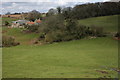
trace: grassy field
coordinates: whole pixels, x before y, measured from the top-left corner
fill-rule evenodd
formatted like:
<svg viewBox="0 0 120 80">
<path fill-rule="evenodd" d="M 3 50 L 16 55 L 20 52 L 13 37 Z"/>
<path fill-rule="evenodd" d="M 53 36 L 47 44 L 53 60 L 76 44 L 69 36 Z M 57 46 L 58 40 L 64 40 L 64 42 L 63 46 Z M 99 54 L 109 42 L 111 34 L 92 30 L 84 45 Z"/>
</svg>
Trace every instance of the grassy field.
<svg viewBox="0 0 120 80">
<path fill-rule="evenodd" d="M 120 15 L 114 15 L 112 16 L 105 16 L 101 17 L 89 18 L 81 20 L 79 20 L 79 23 L 83 25 L 90 26 L 103 27 L 104 31 L 107 32 L 117 32 L 118 30 L 118 17 L 120 17 Z"/>
<path fill-rule="evenodd" d="M 3 28 L 2 30 L 4 33 L 3 34 L 5 35 L 14 36 L 16 41 L 20 42 L 21 45 L 30 45 L 32 41 L 39 37 L 39 34 L 37 33 L 25 33 L 22 31 L 23 29 L 16 28 L 10 29 L 12 28 L 5 28 L 7 27 Z"/>
<path fill-rule="evenodd" d="M 14 29 L 3 28 L 3 31 L 5 31 L 4 35 L 11 35 L 15 37 L 16 41 L 20 42 L 22 44 L 21 45 L 13 47 L 4 48 L 2 49 L 3 51 L 2 57 L 3 61 L 3 71 L 2 76 L 5 78 L 24 78 L 22 77 L 31 78 L 96 78 L 106 76 L 117 77 L 117 72 L 112 70 L 114 69 L 112 68 L 117 68 L 118 66 L 118 41 L 113 39 L 112 37 L 107 37 L 91 39 L 85 39 L 77 40 L 66 42 L 64 42 L 49 44 L 39 46 L 37 45 L 29 45 L 29 43 L 30 41 L 35 39 L 35 38 L 39 37 L 39 35 L 35 33 L 30 33 L 28 34 L 21 32 L 21 29 L 14 28 Z M 95 21 L 96 25 L 99 24 L 101 24 L 98 26 L 102 26 L 102 25 L 108 27 L 108 32 L 109 31 L 113 32 L 117 30 L 115 29 L 112 30 L 116 24 L 111 24 L 113 26 L 109 27 L 110 23 L 107 24 L 106 22 L 103 24 L 102 20 L 104 21 L 107 21 L 103 19 L 107 19 L 104 17 L 99 17 L 97 18 L 91 18 L 83 20 L 82 20 L 79 22 L 87 25 L 91 25 L 92 23 L 90 22 Z M 117 15 L 113 16 L 111 16 L 111 21 L 112 20 L 117 20 L 115 19 L 114 19 Z M 105 71 L 107 73 L 102 73 L 101 71 Z M 100 22 L 97 21 L 101 20 Z M 110 16 L 108 16 L 106 17 L 110 17 Z"/>
<path fill-rule="evenodd" d="M 2 24 L 5 24 L 5 21 L 8 21 L 11 25 L 11 21 L 15 21 L 18 20 L 18 19 L 6 17 L 2 18 Z"/>
<path fill-rule="evenodd" d="M 8 48 L 3 48 L 3 77 L 18 77 L 16 78 L 25 77 L 35 77 L 33 78 L 40 77 L 81 77 L 79 78 L 89 77 L 93 78 L 94 77 L 100 77 L 105 75 L 108 76 L 117 77 L 117 72 L 113 71 L 111 71 L 111 68 L 117 68 L 117 60 L 118 50 L 117 41 L 113 40 L 110 38 L 97 38 L 95 39 L 87 40 L 83 39 L 83 40 L 74 41 L 58 43 L 51 44 L 47 45 L 39 46 L 22 46 L 24 45 Z M 97 70 L 104 70 L 110 73 L 107 74 L 101 73 L 96 71 Z"/>
</svg>

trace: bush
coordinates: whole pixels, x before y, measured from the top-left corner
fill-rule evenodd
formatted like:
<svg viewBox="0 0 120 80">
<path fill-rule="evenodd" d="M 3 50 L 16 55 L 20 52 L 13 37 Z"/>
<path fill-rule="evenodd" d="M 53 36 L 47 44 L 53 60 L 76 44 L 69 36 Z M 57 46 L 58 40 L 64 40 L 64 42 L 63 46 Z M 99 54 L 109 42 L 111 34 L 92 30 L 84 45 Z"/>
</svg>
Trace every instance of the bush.
<svg viewBox="0 0 120 80">
<path fill-rule="evenodd" d="M 19 45 L 21 43 L 15 42 L 15 41 L 14 37 L 8 36 L 2 36 L 2 47 L 6 47 L 15 46 Z"/>
<path fill-rule="evenodd" d="M 85 32 L 86 28 L 86 26 L 81 26 L 83 25 L 78 26 L 77 23 L 78 22 L 70 19 L 67 20 L 65 20 L 63 21 L 65 22 L 61 21 L 60 20 L 61 24 L 60 23 L 56 23 L 55 20 L 54 23 L 49 26 L 50 25 L 46 25 L 44 28 L 43 32 L 46 33 L 45 37 L 45 41 L 48 42 L 57 42 L 64 41 L 68 41 L 76 39 L 78 39 L 82 38 L 86 36 Z M 55 19 L 51 19 L 53 20 Z M 52 28 L 49 28 L 50 27 Z"/>
<path fill-rule="evenodd" d="M 52 43 L 54 41 L 55 37 L 54 38 L 53 34 L 46 34 L 45 37 L 45 41 L 48 42 Z"/>
<path fill-rule="evenodd" d="M 44 37 L 46 42 L 56 42 L 61 41 L 60 37 L 61 39 L 61 32 L 64 31 L 64 20 L 60 14 L 59 16 L 55 15 L 57 16 L 51 16 L 47 17 L 47 19 L 43 20 L 41 25 L 40 23 L 40 26 L 38 30 L 41 34 L 42 33 L 43 34 L 39 36 L 41 37 L 39 38 Z"/>
<path fill-rule="evenodd" d="M 106 36 L 103 31 L 103 28 L 101 27 L 91 26 L 93 27 L 90 27 L 89 31 L 89 35 L 92 36 L 101 37 L 105 37 Z"/>
<path fill-rule="evenodd" d="M 38 19 L 42 17 L 41 13 L 37 12 L 39 11 L 34 10 L 32 11 L 31 11 L 27 14 L 23 14 L 24 18 L 29 20 L 32 21 L 36 21 L 34 20 Z"/>
<path fill-rule="evenodd" d="M 39 29 L 37 30 L 43 35 L 40 35 L 40 40 L 41 38 L 43 41 L 43 37 L 45 41 L 48 42 L 52 43 L 53 42 L 67 41 L 79 39 L 89 36 L 103 37 L 104 36 L 103 29 L 102 27 L 97 27 L 95 26 L 89 27 L 82 25 L 78 25 L 78 21 L 73 19 L 67 18 L 69 19 L 65 19 L 63 15 L 59 14 L 58 15 L 54 15 L 47 17 L 44 21 L 43 19 L 42 24 L 39 25 Z"/>
<path fill-rule="evenodd" d="M 33 32 L 37 32 L 38 30 L 39 25 L 25 25 L 25 27 L 28 31 Z"/>
<path fill-rule="evenodd" d="M 7 21 L 5 21 L 5 26 L 7 26 L 11 24 Z"/>
<path fill-rule="evenodd" d="M 120 38 L 120 32 L 118 32 L 113 36 Z"/>
<path fill-rule="evenodd" d="M 55 32 L 51 32 L 45 35 L 45 41 L 48 42 L 52 43 L 53 42 L 58 42 L 62 41 L 63 33 L 62 35 L 61 31 L 53 31 Z"/>
<path fill-rule="evenodd" d="M 39 31 L 39 32 L 48 33 L 52 31 L 57 31 L 55 30 L 62 29 L 64 26 L 64 20 L 62 16 L 60 15 L 56 15 L 52 16 L 46 17 L 46 19 L 42 21 L 42 24 L 40 24 Z"/>
<path fill-rule="evenodd" d="M 43 33 L 41 33 L 39 38 L 42 39 L 46 38 L 45 37 L 45 34 Z"/>
</svg>

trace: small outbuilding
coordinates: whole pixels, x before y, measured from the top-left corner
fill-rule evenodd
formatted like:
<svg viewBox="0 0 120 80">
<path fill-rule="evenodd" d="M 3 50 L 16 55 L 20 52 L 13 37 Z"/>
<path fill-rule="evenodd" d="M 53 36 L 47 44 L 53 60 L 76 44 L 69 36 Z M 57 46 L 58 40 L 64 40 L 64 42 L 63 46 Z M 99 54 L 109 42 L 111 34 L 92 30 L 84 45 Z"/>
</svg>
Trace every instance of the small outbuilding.
<svg viewBox="0 0 120 80">
<path fill-rule="evenodd" d="M 10 27 L 15 28 L 23 28 L 24 26 L 28 21 L 26 20 L 18 20 L 16 21 L 12 21 L 12 26 Z"/>
</svg>

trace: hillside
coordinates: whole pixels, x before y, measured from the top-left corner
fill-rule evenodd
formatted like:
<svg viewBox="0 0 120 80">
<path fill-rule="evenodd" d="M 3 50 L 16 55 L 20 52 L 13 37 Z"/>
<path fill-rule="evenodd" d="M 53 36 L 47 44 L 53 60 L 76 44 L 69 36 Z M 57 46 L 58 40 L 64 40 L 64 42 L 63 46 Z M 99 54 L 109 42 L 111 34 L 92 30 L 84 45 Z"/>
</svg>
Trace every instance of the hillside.
<svg viewBox="0 0 120 80">
<path fill-rule="evenodd" d="M 4 36 L 5 35 L 11 36 L 15 37 L 15 39 L 18 43 L 19 41 L 21 45 L 30 45 L 33 40 L 39 37 L 39 34 L 37 33 L 27 33 L 23 32 L 23 29 L 15 28 L 10 29 L 12 28 L 8 28 L 4 27 L 2 30 Z"/>
<path fill-rule="evenodd" d="M 80 20 L 79 21 L 80 24 L 88 26 L 92 26 L 95 25 L 93 26 L 103 27 L 104 31 L 107 32 L 117 32 L 118 25 L 118 21 L 116 20 L 118 20 L 118 16 L 120 16 L 120 15 L 112 15 L 114 16 L 109 16 L 97 17 L 91 18 Z M 29 44 L 30 42 L 30 41 L 34 40 L 34 39 L 39 37 L 39 34 L 35 33 L 23 33 L 22 30 L 24 29 L 20 29 L 16 28 L 11 29 L 4 27 L 3 30 L 4 33 L 2 34 L 7 35 L 14 36 L 18 42 L 20 42 L 22 44 Z M 3 18 L 2 21 L 3 19 L 2 23 L 3 23 L 7 20 L 9 22 L 16 20 L 18 19 L 8 18 Z"/>
<path fill-rule="evenodd" d="M 103 76 L 109 77 L 116 78 L 118 73 L 114 70 L 118 68 L 118 41 L 113 39 L 112 37 L 104 37 L 88 39 L 89 38 L 78 40 L 72 40 L 74 41 L 56 43 L 43 45 L 29 45 L 29 42 L 40 36 L 36 33 L 24 33 L 23 34 L 22 29 L 16 28 L 8 28 L 4 27 L 3 30 L 3 34 L 6 35 L 10 35 L 15 37 L 16 41 L 20 42 L 22 44 L 21 45 L 13 47 L 7 47 L 2 49 L 3 53 L 2 56 L 3 70 L 2 68 L 3 72 L 2 74 L 3 78 L 14 78 L 12 77 L 19 78 L 67 78 L 94 78 L 105 77 Z M 102 17 L 92 18 L 81 20 L 80 19 L 80 24 L 89 25 L 93 25 L 105 26 L 105 30 L 108 31 L 112 32 L 117 31 L 117 27 L 113 27 L 118 23 L 115 20 L 117 19 L 117 15 L 113 15 L 115 16 L 106 16 Z"/>
<path fill-rule="evenodd" d="M 113 40 L 110 38 L 96 38 L 98 39 L 84 40 L 86 39 L 76 41 L 64 42 L 60 43 L 56 43 L 47 45 L 39 46 L 20 46 L 8 48 L 3 48 L 3 78 L 7 78 L 6 77 L 10 78 L 14 77 L 18 78 L 22 77 L 30 78 L 30 77 L 34 78 L 38 77 L 44 78 L 48 78 L 52 77 L 52 78 L 56 77 L 57 78 L 62 77 L 81 78 L 85 77 L 94 78 L 106 76 L 117 77 L 117 72 L 111 69 L 117 68 L 117 60 L 118 50 L 117 41 Z M 98 72 L 100 71 L 104 71 L 108 73 L 109 74 Z M 13 74 L 16 73 L 18 74 Z"/>
<path fill-rule="evenodd" d="M 118 17 L 120 17 L 120 15 L 113 15 L 111 16 L 105 16 L 99 17 L 89 18 L 81 20 L 79 20 L 79 23 L 83 25 L 90 26 L 103 27 L 104 31 L 107 32 L 117 32 L 118 30 Z"/>
</svg>

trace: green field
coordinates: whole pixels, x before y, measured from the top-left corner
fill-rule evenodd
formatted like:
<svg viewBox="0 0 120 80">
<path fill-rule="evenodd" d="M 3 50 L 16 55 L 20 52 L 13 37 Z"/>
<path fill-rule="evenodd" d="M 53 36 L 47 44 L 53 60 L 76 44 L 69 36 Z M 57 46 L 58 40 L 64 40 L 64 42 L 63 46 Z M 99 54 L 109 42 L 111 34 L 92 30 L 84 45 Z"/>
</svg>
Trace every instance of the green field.
<svg viewBox="0 0 120 80">
<path fill-rule="evenodd" d="M 90 26 L 103 27 L 104 31 L 107 32 L 117 32 L 118 30 L 118 17 L 120 17 L 120 15 L 114 15 L 112 16 L 107 16 L 99 17 L 89 18 L 81 20 L 79 20 L 79 23 L 83 25 Z"/>
<path fill-rule="evenodd" d="M 14 36 L 16 40 L 16 41 L 20 42 L 21 45 L 30 45 L 31 42 L 35 39 L 39 37 L 39 34 L 37 33 L 26 33 L 22 32 L 23 29 L 16 28 L 10 29 L 12 28 L 6 28 L 6 27 L 1 30 L 6 33 L 2 33 L 5 35 Z"/>
<path fill-rule="evenodd" d="M 12 20 L 13 21 L 19 20 L 18 19 L 6 17 L 5 17 L 3 18 L 2 19 L 2 24 L 5 24 L 5 21 L 8 21 L 10 24 Z"/>
<path fill-rule="evenodd" d="M 4 35 L 11 35 L 15 37 L 16 41 L 20 42 L 22 44 L 21 45 L 13 47 L 9 47 L 1 49 L 3 50 L 2 58 L 3 60 L 3 72 L 2 74 L 3 78 L 22 78 L 26 77 L 27 78 L 96 78 L 106 76 L 117 77 L 117 72 L 112 70 L 114 69 L 112 68 L 117 68 L 118 66 L 118 41 L 113 39 L 112 37 L 106 37 L 89 39 L 73 40 L 74 41 L 56 43 L 43 45 L 29 45 L 29 43 L 30 41 L 35 39 L 35 38 L 39 37 L 39 35 L 35 33 L 29 33 L 31 34 L 21 32 L 21 29 L 13 28 L 14 29 L 3 28 L 3 31 L 5 31 Z M 105 26 L 109 28 L 107 30 L 112 32 L 117 30 L 113 27 L 118 23 L 115 24 L 111 24 L 111 26 L 112 27 L 108 27 L 110 24 L 109 22 L 107 26 L 107 24 L 105 21 L 104 25 L 102 21 L 103 18 L 103 22 L 107 17 L 111 18 L 112 21 L 117 20 L 115 19 L 114 19 L 117 15 L 114 16 L 101 17 L 95 18 L 91 18 L 83 20 L 81 20 L 79 21 L 83 24 L 90 25 L 92 24 L 88 22 L 91 21 L 95 21 L 93 22 L 100 25 L 98 26 Z M 108 73 L 101 73 L 101 71 L 104 71 Z M 110 28 L 114 28 L 113 30 Z M 97 21 L 101 20 L 100 22 Z"/>
<path fill-rule="evenodd" d="M 118 52 L 117 47 L 118 49 L 117 42 L 118 41 L 115 41 L 110 38 L 95 38 L 97 39 L 86 40 L 70 41 L 71 42 L 56 43 L 47 45 L 39 46 L 23 46 L 23 45 L 15 47 L 7 48 L 3 48 L 3 77 L 35 77 L 79 77 L 100 77 L 105 75 L 109 75 L 113 77 L 115 77 L 117 76 L 115 71 L 111 71 L 110 68 L 117 68 L 117 58 Z M 99 72 L 96 72 L 96 70 L 104 70 L 109 72 L 109 74 L 103 74 Z M 107 67 L 108 67 L 108 69 L 104 68 Z"/>
</svg>

